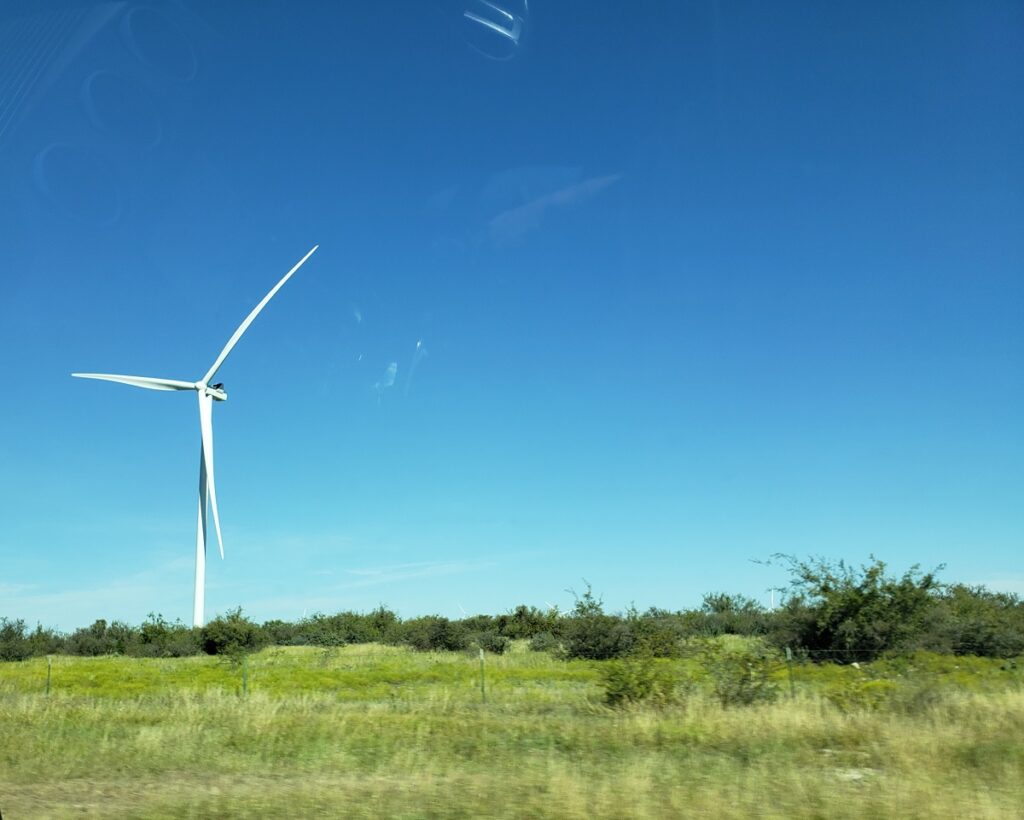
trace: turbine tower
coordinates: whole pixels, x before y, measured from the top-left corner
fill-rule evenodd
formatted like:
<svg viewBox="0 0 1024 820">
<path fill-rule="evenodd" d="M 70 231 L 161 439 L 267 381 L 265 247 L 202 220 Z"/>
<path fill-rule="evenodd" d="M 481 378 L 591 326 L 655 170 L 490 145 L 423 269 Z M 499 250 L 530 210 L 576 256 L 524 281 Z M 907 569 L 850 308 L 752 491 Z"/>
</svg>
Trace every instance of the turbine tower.
<svg viewBox="0 0 1024 820">
<path fill-rule="evenodd" d="M 214 477 L 212 411 L 213 402 L 226 401 L 227 395 L 221 383 L 210 384 L 213 378 L 246 330 L 275 294 L 317 249 L 317 244 L 273 287 L 238 327 L 205 375 L 196 382 L 125 375 L 89 373 L 71 373 L 75 377 L 112 381 L 152 390 L 173 391 L 193 391 L 197 392 L 201 435 L 200 450 L 195 581 L 193 625 L 200 628 L 204 622 L 204 603 L 208 510 L 212 508 L 213 518 L 221 559 L 224 555 Z"/>
</svg>

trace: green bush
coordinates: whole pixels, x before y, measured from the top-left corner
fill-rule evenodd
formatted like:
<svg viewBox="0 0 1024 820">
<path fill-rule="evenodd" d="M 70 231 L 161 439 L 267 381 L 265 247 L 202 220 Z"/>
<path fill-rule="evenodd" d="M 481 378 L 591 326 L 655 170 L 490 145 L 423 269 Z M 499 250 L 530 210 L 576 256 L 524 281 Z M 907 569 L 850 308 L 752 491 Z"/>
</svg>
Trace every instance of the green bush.
<svg viewBox="0 0 1024 820">
<path fill-rule="evenodd" d="M 573 612 L 565 621 L 563 627 L 563 641 L 566 657 L 593 660 L 604 660 L 624 657 L 634 649 L 635 636 L 629 624 L 621 618 L 603 613 L 602 601 L 594 596 L 588 583 L 585 593 L 577 597 Z"/>
<path fill-rule="evenodd" d="M 302 645 L 331 647 L 378 642 L 399 642 L 400 623 L 397 614 L 381 606 L 369 613 L 345 611 L 330 615 L 317 613 L 296 623 L 274 620 L 264 623 L 262 628 L 273 645 L 292 646 Z"/>
<path fill-rule="evenodd" d="M 604 699 L 607 704 L 613 706 L 621 706 L 648 701 L 659 704 L 667 704 L 675 698 L 676 680 L 669 665 L 659 662 L 649 655 L 637 655 L 628 658 L 611 660 L 603 663 L 600 668 L 600 678 L 604 691 Z"/>
<path fill-rule="evenodd" d="M 672 658 L 679 657 L 681 653 L 681 645 L 686 633 L 681 619 L 677 616 L 662 610 L 652 608 L 640 616 L 633 610 L 627 613 L 627 620 L 635 639 L 634 651 L 660 658 Z"/>
<path fill-rule="evenodd" d="M 29 658 L 32 654 L 31 647 L 25 633 L 25 624 L 23 620 L 10 620 L 6 618 L 0 618 L 0 661 L 20 661 Z"/>
<path fill-rule="evenodd" d="M 268 638 L 261 628 L 243 615 L 241 608 L 236 608 L 206 624 L 202 631 L 202 646 L 204 653 L 212 655 L 239 655 L 257 651 L 267 644 Z"/>
<path fill-rule="evenodd" d="M 530 641 L 528 646 L 531 651 L 540 652 L 548 652 L 554 654 L 561 654 L 563 648 L 560 639 L 550 632 L 542 632 L 533 636 Z"/>
<path fill-rule="evenodd" d="M 713 694 L 723 707 L 744 706 L 773 701 L 778 697 L 778 689 L 772 679 L 773 672 L 781 666 L 778 653 L 760 641 L 741 646 L 727 645 L 717 641 L 706 641 L 699 651 L 699 657 L 712 683 Z"/>
<path fill-rule="evenodd" d="M 499 623 L 504 616 L 495 617 L 490 615 L 480 614 L 467 616 L 456 622 L 467 632 L 473 634 L 492 631 L 497 632 L 499 629 Z"/>
<path fill-rule="evenodd" d="M 368 625 L 361 622 L 355 613 L 340 613 L 330 616 L 320 613 L 316 613 L 300 623 L 292 640 L 292 644 L 329 647 L 341 646 L 351 643 L 369 642 L 372 638 Z"/>
<path fill-rule="evenodd" d="M 947 587 L 938 598 L 934 615 L 928 631 L 919 642 L 920 646 L 935 651 L 957 654 L 1009 658 L 1024 654 L 1024 603 L 1014 594 L 989 591 L 982 587 L 955 584 Z"/>
<path fill-rule="evenodd" d="M 845 661 L 867 661 L 893 650 L 904 650 L 917 646 L 932 622 L 941 587 L 934 573 L 923 573 L 915 566 L 898 578 L 886 575 L 884 562 L 872 558 L 872 564 L 855 569 L 840 561 L 834 563 L 822 558 L 800 561 L 791 556 L 779 556 L 788 564 L 795 594 L 773 615 L 772 634 L 777 646 L 796 645 L 810 650 L 811 657 Z"/>
<path fill-rule="evenodd" d="M 764 634 L 767 630 L 767 614 L 761 605 L 755 601 L 744 596 L 721 593 L 710 593 L 703 596 L 700 612 L 701 617 L 695 624 L 703 635 L 711 636 L 724 635 L 753 635 Z"/>
<path fill-rule="evenodd" d="M 104 619 L 99 619 L 89 626 L 76 631 L 67 638 L 65 648 L 69 654 L 84 656 L 119 655 L 137 654 L 140 637 L 138 630 L 126 624 L 116 621 L 109 624 Z"/>
<path fill-rule="evenodd" d="M 404 621 L 398 631 L 399 642 L 407 644 L 417 651 L 458 651 L 468 648 L 470 643 L 469 635 L 463 626 L 444 617 L 434 615 Z"/>
<path fill-rule="evenodd" d="M 149 657 L 184 657 L 198 654 L 203 651 L 202 630 L 186 626 L 179 621 L 172 623 L 165 620 L 162 615 L 151 613 L 139 628 L 139 643 L 132 647 L 132 654 Z"/>
<path fill-rule="evenodd" d="M 401 621 L 395 612 L 381 605 L 367 615 L 374 637 L 375 642 L 394 643 L 395 637 L 401 626 Z"/>
<path fill-rule="evenodd" d="M 560 618 L 557 608 L 552 608 L 546 611 L 531 606 L 519 605 L 511 613 L 499 616 L 495 619 L 498 630 L 501 634 L 512 639 L 531 639 L 537 635 L 543 633 L 557 634 L 560 628 Z"/>
<path fill-rule="evenodd" d="M 277 618 L 263 623 L 262 629 L 270 645 L 279 646 L 288 646 L 307 645 L 302 632 L 301 624 L 284 621 Z"/>
<path fill-rule="evenodd" d="M 504 654 L 511 645 L 511 640 L 503 635 L 499 634 L 496 630 L 491 630 L 477 633 L 473 638 L 473 642 L 479 649 L 496 654 Z"/>
</svg>

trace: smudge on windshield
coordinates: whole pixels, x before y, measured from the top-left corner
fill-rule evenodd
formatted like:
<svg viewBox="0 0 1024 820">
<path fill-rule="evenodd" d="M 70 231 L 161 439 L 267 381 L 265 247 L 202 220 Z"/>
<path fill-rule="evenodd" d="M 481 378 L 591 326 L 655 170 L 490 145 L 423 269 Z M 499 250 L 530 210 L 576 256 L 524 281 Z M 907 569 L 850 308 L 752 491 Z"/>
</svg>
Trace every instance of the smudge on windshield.
<svg viewBox="0 0 1024 820">
<path fill-rule="evenodd" d="M 524 35 L 527 24 L 529 12 L 527 0 L 504 0 L 500 5 L 486 0 L 474 0 L 463 12 L 466 40 L 470 47 L 481 55 L 493 60 L 508 60 L 514 57 Z"/>
<path fill-rule="evenodd" d="M 374 384 L 374 390 L 376 390 L 378 405 L 380 405 L 383 394 L 385 390 L 394 386 L 397 374 L 398 365 L 397 362 L 391 362 L 386 369 L 382 379 Z"/>
<path fill-rule="evenodd" d="M 407 397 L 417 368 L 422 359 L 428 356 L 428 352 L 423 345 L 423 340 L 419 339 L 416 343 L 403 390 L 403 397 Z"/>
</svg>

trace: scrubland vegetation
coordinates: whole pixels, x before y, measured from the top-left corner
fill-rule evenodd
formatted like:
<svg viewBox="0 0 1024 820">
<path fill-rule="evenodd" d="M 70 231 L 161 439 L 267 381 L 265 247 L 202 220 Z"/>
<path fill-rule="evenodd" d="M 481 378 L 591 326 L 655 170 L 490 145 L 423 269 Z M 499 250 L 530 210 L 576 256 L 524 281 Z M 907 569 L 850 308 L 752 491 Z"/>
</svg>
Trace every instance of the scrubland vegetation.
<svg viewBox="0 0 1024 820">
<path fill-rule="evenodd" d="M 789 648 L 813 659 L 847 662 L 871 660 L 885 653 L 924 650 L 942 653 L 1010 658 L 1024 653 L 1024 603 L 1017 596 L 964 585 L 939 583 L 935 574 L 911 570 L 899 577 L 887 575 L 881 561 L 859 568 L 818 560 L 802 561 L 783 556 L 789 564 L 793 588 L 780 607 L 771 611 L 743 596 L 718 593 L 706 594 L 699 609 L 673 611 L 655 608 L 611 615 L 587 586 L 569 613 L 519 606 L 508 614 L 471 616 L 455 621 L 437 615 L 403 620 L 385 606 L 368 613 L 318 614 L 296 623 L 277 620 L 256 624 L 236 610 L 216 618 L 199 630 L 152 614 L 140 627 L 102 620 L 65 635 L 39 625 L 31 630 L 23 621 L 0 617 L 0 660 L 17 660 L 55 654 L 94 656 L 111 654 L 144 657 L 181 657 L 198 654 L 233 654 L 256 651 L 266 646 L 338 646 L 374 643 L 408 646 L 419 651 L 455 651 L 476 647 L 501 655 L 514 639 L 529 639 L 534 649 L 552 651 L 563 657 L 602 660 L 644 654 L 674 658 L 688 639 L 729 635 L 753 637 L 779 650 Z"/>
<path fill-rule="evenodd" d="M 1021 671 L 1013 662 L 922 653 L 861 666 L 796 662 L 791 696 L 786 664 L 776 663 L 750 702 L 728 696 L 730 686 L 743 693 L 746 638 L 707 641 L 738 659 L 733 668 L 711 672 L 698 652 L 679 658 L 600 662 L 557 659 L 517 641 L 503 656 L 488 656 L 483 699 L 477 654 L 379 646 L 267 648 L 245 661 L 199 656 L 179 659 L 59 658 L 53 662 L 51 692 L 45 695 L 46 658 L 0 665 L 0 808 L 7 818 L 50 816 L 197 817 L 237 816 L 480 817 L 1018 817 L 1024 788 L 1024 702 Z M 635 664 L 634 673 L 662 681 L 659 697 L 608 705 L 617 684 L 611 664 Z"/>
<path fill-rule="evenodd" d="M 66 636 L 5 621 L 0 646 L 14 662 L 0 663 L 0 811 L 6 819 L 45 816 L 191 817 L 338 816 L 373 817 L 1019 817 L 1024 791 L 1024 662 L 1019 656 L 1021 605 L 1014 597 L 938 583 L 932 575 L 913 572 L 891 579 L 879 563 L 854 570 L 820 562 L 794 563 L 795 592 L 780 609 L 769 613 L 736 596 L 708 595 L 699 611 L 608 614 L 587 588 L 566 615 L 521 607 L 504 616 L 399 619 L 386 609 L 256 625 L 235 611 L 196 631 L 152 617 L 140 627 L 102 623 Z"/>
</svg>

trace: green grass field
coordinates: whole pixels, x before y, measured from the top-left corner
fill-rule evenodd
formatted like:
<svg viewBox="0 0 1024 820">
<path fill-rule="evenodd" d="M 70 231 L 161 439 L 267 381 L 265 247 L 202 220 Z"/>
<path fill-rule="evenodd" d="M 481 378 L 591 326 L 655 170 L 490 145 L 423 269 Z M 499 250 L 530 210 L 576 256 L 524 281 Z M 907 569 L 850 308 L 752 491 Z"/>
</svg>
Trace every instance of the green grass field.
<svg viewBox="0 0 1024 820">
<path fill-rule="evenodd" d="M 776 672 L 783 697 L 773 703 L 725 709 L 709 695 L 697 661 L 665 661 L 685 684 L 671 705 L 606 708 L 597 663 L 559 661 L 523 648 L 486 659 L 486 703 L 481 699 L 478 658 L 469 654 L 420 654 L 394 647 L 356 646 L 337 649 L 271 648 L 247 660 L 247 695 L 242 692 L 243 666 L 218 659 L 53 658 L 50 694 L 46 695 L 46 659 L 0 664 L 0 810 L 5 820 L 29 817 L 559 817 L 717 817 L 850 818 L 1021 817 L 1024 813 L 1024 695 L 1021 672 L 1013 662 L 933 656 L 879 663 L 870 668 L 797 666 L 792 699 L 785 666 Z"/>
</svg>

